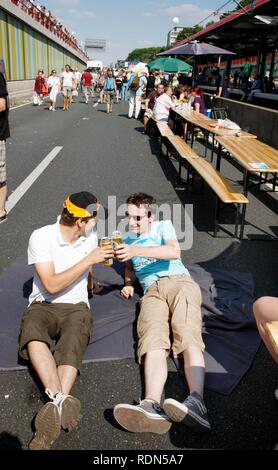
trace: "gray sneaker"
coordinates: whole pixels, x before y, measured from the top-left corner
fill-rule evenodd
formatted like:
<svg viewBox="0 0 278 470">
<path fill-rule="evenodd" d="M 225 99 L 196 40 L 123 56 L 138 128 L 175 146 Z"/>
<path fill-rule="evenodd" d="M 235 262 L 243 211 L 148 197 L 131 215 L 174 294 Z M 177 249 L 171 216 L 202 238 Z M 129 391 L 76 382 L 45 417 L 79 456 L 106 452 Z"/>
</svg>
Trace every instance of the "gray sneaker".
<svg viewBox="0 0 278 470">
<path fill-rule="evenodd" d="M 193 392 L 183 401 L 185 402 L 181 403 L 176 400 L 170 398 L 165 400 L 163 404 L 163 409 L 167 414 L 173 421 L 183 423 L 197 432 L 203 432 L 210 431 L 211 427 L 207 417 L 207 410 L 205 406 L 204 402 L 201 396 L 197 392 Z"/>
<path fill-rule="evenodd" d="M 120 404 L 116 405 L 113 412 L 115 419 L 122 427 L 131 432 L 150 432 L 160 434 L 166 433 L 171 428 L 172 423 L 168 416 L 162 410 L 158 402 L 150 399 L 144 399 L 138 405 Z"/>
</svg>

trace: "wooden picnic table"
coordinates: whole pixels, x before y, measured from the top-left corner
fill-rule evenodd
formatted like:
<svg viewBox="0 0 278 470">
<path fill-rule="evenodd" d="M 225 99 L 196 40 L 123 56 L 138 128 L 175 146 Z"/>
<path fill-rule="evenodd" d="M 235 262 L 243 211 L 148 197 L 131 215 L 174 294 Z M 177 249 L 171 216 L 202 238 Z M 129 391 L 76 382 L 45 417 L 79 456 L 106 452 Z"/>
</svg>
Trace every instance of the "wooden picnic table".
<svg viewBox="0 0 278 470">
<path fill-rule="evenodd" d="M 273 190 L 275 189 L 277 173 L 278 173 L 278 150 L 256 139 L 247 139 L 243 137 L 229 136 L 216 136 L 216 139 L 219 145 L 218 150 L 217 163 L 216 168 L 220 171 L 221 159 L 221 151 L 222 147 L 229 151 L 237 161 L 244 169 L 244 177 L 243 184 L 244 194 L 247 198 L 248 190 L 249 177 L 251 173 L 260 173 L 259 188 L 261 184 L 261 173 L 269 173 L 274 174 L 273 183 Z M 243 215 L 245 219 L 246 204 L 243 209 Z M 242 226 L 240 237 L 241 239 L 243 236 L 243 228 Z"/>
<path fill-rule="evenodd" d="M 240 133 L 240 138 L 246 138 L 255 139 L 258 137 L 255 135 L 241 130 L 229 129 L 219 126 L 217 119 L 212 119 L 205 115 L 197 112 L 193 110 L 186 110 L 188 109 L 181 110 L 177 108 L 175 112 L 193 126 L 192 132 L 191 143 L 191 147 L 193 146 L 194 136 L 194 128 L 198 127 L 206 132 L 206 143 L 205 156 L 207 155 L 207 151 L 208 137 L 210 133 L 213 135 L 212 149 L 211 156 L 211 162 L 213 158 L 214 146 L 215 137 L 218 136 L 222 137 L 226 136 L 229 137 L 234 136 Z"/>
<path fill-rule="evenodd" d="M 221 146 L 226 148 L 236 159 L 240 163 L 242 167 L 251 172 L 269 173 L 278 172 L 278 150 L 256 139 L 246 139 L 243 137 L 216 136 L 216 140 Z M 218 161 L 217 168 L 218 170 L 220 167 L 220 161 Z M 263 167 L 258 165 L 264 163 L 266 167 Z M 220 153 L 219 158 L 222 157 Z"/>
<path fill-rule="evenodd" d="M 240 132 L 242 137 L 255 138 L 258 137 L 245 131 L 230 129 L 225 128 L 218 125 L 218 120 L 210 118 L 202 113 L 199 113 L 193 110 L 183 110 L 175 109 L 175 112 L 187 121 L 197 127 L 199 127 L 206 131 L 215 135 L 224 136 L 233 136 Z"/>
</svg>

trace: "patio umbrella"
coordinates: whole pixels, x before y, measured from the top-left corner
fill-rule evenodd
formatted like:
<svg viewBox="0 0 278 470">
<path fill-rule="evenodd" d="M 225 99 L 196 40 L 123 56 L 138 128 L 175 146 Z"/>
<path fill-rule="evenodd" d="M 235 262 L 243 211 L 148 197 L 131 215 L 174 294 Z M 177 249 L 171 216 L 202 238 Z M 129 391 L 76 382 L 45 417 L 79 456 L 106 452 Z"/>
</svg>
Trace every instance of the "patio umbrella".
<svg viewBox="0 0 278 470">
<path fill-rule="evenodd" d="M 137 73 L 139 73 L 143 71 L 149 71 L 146 68 L 146 63 L 142 62 L 140 62 L 136 64 L 132 67 L 132 72 Z M 130 70 L 130 67 L 129 68 Z"/>
<path fill-rule="evenodd" d="M 192 41 L 187 43 L 167 50 L 161 53 L 157 54 L 158 56 L 181 55 L 188 55 L 192 56 L 203 55 L 236 55 L 235 53 L 212 45 L 207 43 L 195 41 Z"/>
<path fill-rule="evenodd" d="M 147 66 L 150 69 L 157 70 L 161 70 L 165 72 L 171 73 L 175 73 L 179 72 L 183 73 L 187 73 L 193 68 L 189 64 L 181 60 L 174 58 L 170 58 L 162 57 L 154 60 L 148 63 Z"/>
<path fill-rule="evenodd" d="M 194 85 L 194 78 L 196 67 L 196 56 L 207 55 L 215 55 L 219 56 L 226 55 L 236 55 L 235 53 L 218 47 L 212 45 L 207 43 L 201 42 L 195 40 L 181 45 L 160 53 L 156 55 L 160 56 L 179 55 L 184 55 L 194 56 L 194 64 L 193 83 Z"/>
</svg>

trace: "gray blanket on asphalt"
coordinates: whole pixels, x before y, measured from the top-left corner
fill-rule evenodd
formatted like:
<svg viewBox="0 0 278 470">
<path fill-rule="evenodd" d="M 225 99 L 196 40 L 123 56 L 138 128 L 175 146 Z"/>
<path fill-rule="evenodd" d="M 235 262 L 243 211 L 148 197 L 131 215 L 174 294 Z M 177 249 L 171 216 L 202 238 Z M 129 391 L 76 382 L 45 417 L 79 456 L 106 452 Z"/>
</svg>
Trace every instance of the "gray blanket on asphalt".
<svg viewBox="0 0 278 470">
<path fill-rule="evenodd" d="M 191 275 L 200 286 L 202 291 L 204 323 L 203 329 L 204 339 L 206 346 L 205 356 L 206 364 L 206 388 L 225 394 L 230 394 L 249 368 L 259 346 L 260 342 L 252 312 L 252 304 L 254 300 L 254 279 L 249 273 L 230 272 L 210 269 L 209 272 L 197 265 L 189 267 Z M 84 362 L 136 357 L 136 318 L 138 311 L 139 290 L 132 300 L 124 300 L 120 295 L 120 290 L 123 283 L 122 274 L 122 265 L 114 264 L 112 269 L 99 265 L 95 267 L 95 275 L 104 287 L 100 295 L 95 296 L 90 301 L 94 319 L 94 324 L 92 337 L 84 358 Z M 26 308 L 28 296 L 32 285 L 32 267 L 28 267 L 24 255 L 13 265 L 4 271 L 0 277 L 0 370 L 17 370 L 25 367 L 19 364 L 17 352 L 20 323 L 22 312 Z"/>
</svg>

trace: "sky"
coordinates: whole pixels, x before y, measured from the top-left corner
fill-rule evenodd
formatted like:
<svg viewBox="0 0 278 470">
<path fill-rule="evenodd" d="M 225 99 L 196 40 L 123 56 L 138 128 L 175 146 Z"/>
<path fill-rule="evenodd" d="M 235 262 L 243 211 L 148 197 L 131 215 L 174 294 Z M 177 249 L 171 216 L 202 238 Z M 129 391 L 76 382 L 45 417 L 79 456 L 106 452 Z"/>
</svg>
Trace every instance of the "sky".
<svg viewBox="0 0 278 470">
<path fill-rule="evenodd" d="M 103 61 L 104 65 L 114 64 L 118 59 L 124 60 L 133 49 L 155 46 L 164 46 L 167 42 L 167 35 L 174 25 L 173 20 L 176 16 L 179 20 L 178 26 L 194 26 L 219 9 L 228 0 L 197 0 L 193 3 L 182 3 L 182 0 L 171 0 L 164 2 L 160 0 L 142 0 L 136 1 L 124 0 L 42 0 L 41 4 L 51 11 L 69 31 L 73 32 L 79 43 L 83 42 L 87 39 L 106 39 L 106 52 L 97 53 L 91 58 Z M 231 1 L 230 5 L 219 11 L 221 12 L 231 10 L 237 5 Z M 215 14 L 204 21 L 203 25 L 212 20 L 217 21 L 219 17 Z"/>
</svg>

